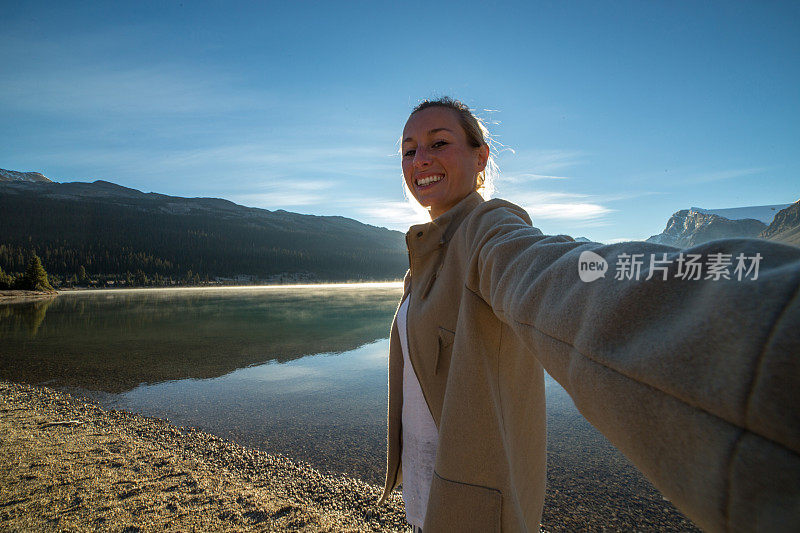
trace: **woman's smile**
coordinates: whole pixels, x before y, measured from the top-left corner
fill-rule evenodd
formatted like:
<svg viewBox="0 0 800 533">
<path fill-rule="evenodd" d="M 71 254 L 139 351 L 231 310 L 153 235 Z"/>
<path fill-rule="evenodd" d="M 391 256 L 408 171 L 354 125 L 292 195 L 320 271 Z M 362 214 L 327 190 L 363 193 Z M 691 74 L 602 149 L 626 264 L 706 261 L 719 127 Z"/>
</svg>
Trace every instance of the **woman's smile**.
<svg viewBox="0 0 800 533">
<path fill-rule="evenodd" d="M 470 146 L 465 132 L 456 113 L 452 110 L 440 107 L 432 107 L 413 114 L 407 122 L 403 133 L 402 148 L 402 168 L 407 187 L 418 202 L 423 206 L 429 208 L 431 218 L 435 218 L 450 209 L 476 188 L 477 176 L 485 167 L 489 151 Z"/>
<path fill-rule="evenodd" d="M 419 189 L 424 189 L 429 188 L 445 179 L 444 174 L 432 174 L 428 175 L 422 176 L 417 176 L 415 180 L 416 187 Z"/>
</svg>

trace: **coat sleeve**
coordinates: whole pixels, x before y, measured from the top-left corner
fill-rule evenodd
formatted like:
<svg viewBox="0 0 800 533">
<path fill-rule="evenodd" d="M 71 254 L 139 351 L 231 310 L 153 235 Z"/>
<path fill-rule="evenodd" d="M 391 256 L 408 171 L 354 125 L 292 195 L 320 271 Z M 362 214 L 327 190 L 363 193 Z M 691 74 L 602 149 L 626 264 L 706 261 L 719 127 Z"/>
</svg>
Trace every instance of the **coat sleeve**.
<svg viewBox="0 0 800 533">
<path fill-rule="evenodd" d="M 564 236 L 544 236 L 529 224 L 526 213 L 512 204 L 494 199 L 476 208 L 480 211 L 466 222 L 463 244 L 470 253 L 467 287 L 491 306 L 498 317 L 511 326 L 545 368 L 570 394 L 580 412 L 635 464 L 667 498 L 704 529 L 711 531 L 757 530 L 770 531 L 800 531 L 800 305 L 797 298 L 800 281 L 800 248 L 754 239 L 719 240 L 685 250 L 642 242 L 607 245 L 575 242 Z M 681 279 L 681 261 L 691 254 L 700 255 L 703 261 L 730 260 L 729 280 L 704 269 L 700 279 Z M 589 282 L 580 280 L 579 257 L 590 250 L 609 265 L 604 277 Z M 616 279 L 632 259 L 643 262 L 637 278 Z M 759 272 L 734 272 L 740 253 L 749 267 L 758 262 Z"/>
</svg>

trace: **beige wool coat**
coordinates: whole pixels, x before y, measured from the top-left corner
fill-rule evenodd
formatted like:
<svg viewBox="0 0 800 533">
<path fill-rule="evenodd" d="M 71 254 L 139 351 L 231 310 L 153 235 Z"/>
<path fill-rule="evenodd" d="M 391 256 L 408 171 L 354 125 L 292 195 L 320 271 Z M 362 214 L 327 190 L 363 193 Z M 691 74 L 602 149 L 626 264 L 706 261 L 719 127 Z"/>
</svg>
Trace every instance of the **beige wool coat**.
<svg viewBox="0 0 800 533">
<path fill-rule="evenodd" d="M 644 264 L 639 280 L 615 280 L 614 267 L 630 253 L 656 254 L 658 259 L 677 259 L 679 249 L 641 242 L 606 245 L 574 242 L 570 237 L 541 235 L 522 208 L 501 200 L 485 201 L 474 192 L 436 220 L 412 227 L 407 235 L 410 265 L 403 298 L 409 298 L 408 350 L 411 362 L 440 435 L 424 531 L 539 531 L 545 488 L 545 403 L 543 367 L 568 391 L 581 413 L 615 445 L 685 514 L 707 531 L 800 531 L 800 249 L 760 240 L 742 239 L 711 242 L 682 252 L 762 256 L 757 279 L 676 279 L 677 262 L 646 281 L 650 265 Z M 403 360 L 396 322 L 392 325 L 390 342 L 387 471 L 383 501 L 402 480 L 401 429 Z M 605 277 L 589 282 L 580 281 L 577 257 L 588 249 L 604 258 L 610 267 Z"/>
</svg>

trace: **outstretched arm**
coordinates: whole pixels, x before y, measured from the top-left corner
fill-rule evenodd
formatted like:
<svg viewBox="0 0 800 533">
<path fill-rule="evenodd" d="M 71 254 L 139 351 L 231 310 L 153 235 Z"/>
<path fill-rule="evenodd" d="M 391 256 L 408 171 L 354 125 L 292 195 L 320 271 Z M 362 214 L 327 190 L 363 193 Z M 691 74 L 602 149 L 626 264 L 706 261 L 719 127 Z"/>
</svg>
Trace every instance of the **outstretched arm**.
<svg viewBox="0 0 800 533">
<path fill-rule="evenodd" d="M 570 394 L 581 413 L 642 470 L 660 490 L 693 520 L 707 530 L 800 530 L 800 249 L 767 241 L 746 239 L 715 241 L 687 250 L 640 242 L 611 245 L 576 243 L 566 236 L 543 236 L 529 226 L 527 215 L 513 204 L 494 200 L 479 206 L 462 234 L 473 253 L 466 285 L 491 306 L 498 317 L 512 327 L 548 371 Z M 604 277 L 586 283 L 579 277 L 579 256 L 590 250 L 609 265 Z M 686 276 L 688 254 L 698 255 L 705 266 L 730 260 L 729 280 L 708 270 Z M 735 269 L 740 253 L 746 267 L 751 267 L 759 253 L 758 272 Z M 637 277 L 630 264 L 642 261 Z"/>
</svg>

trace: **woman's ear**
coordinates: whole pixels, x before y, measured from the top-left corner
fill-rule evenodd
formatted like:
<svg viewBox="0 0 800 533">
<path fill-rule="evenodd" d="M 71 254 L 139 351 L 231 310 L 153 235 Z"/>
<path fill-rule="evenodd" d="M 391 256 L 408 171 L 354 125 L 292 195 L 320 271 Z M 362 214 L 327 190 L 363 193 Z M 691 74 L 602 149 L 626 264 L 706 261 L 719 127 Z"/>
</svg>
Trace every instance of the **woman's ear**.
<svg viewBox="0 0 800 533">
<path fill-rule="evenodd" d="M 488 145 L 483 145 L 483 146 L 476 148 L 477 152 L 477 172 L 479 173 L 484 171 L 487 165 L 490 151 Z"/>
</svg>

